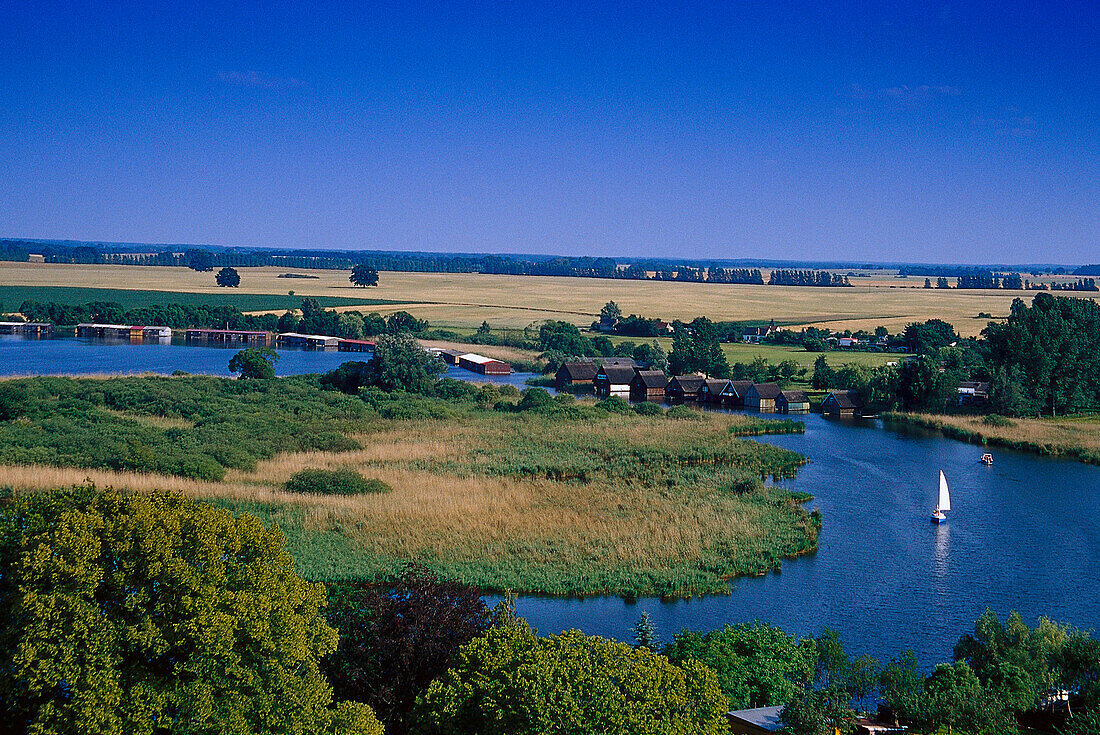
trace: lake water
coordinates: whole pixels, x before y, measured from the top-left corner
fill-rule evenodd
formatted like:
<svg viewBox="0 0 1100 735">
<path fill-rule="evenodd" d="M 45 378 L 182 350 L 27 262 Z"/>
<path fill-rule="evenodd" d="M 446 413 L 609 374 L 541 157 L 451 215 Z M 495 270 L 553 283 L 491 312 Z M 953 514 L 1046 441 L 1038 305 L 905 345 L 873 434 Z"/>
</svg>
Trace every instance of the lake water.
<svg viewBox="0 0 1100 735">
<path fill-rule="evenodd" d="M 708 631 L 728 623 L 761 620 L 798 634 L 817 635 L 825 626 L 838 629 L 849 650 L 885 659 L 911 647 L 925 666 L 950 658 L 952 646 L 987 606 L 1002 615 L 1017 608 L 1031 624 L 1041 615 L 1082 628 L 1100 628 L 1100 468 L 998 449 L 992 468 L 979 464 L 980 448 L 916 430 L 882 428 L 877 422 L 838 422 L 808 414 L 805 434 L 760 438 L 806 455 L 811 460 L 787 486 L 816 496 L 809 506 L 821 508 L 825 520 L 817 553 L 785 562 L 781 572 L 733 581 L 730 595 L 671 602 L 645 598 L 632 603 L 613 597 L 578 599 L 519 598 L 517 610 L 544 634 L 570 628 L 627 640 L 640 613 L 647 610 L 665 640 L 683 627 Z M 0 337 L 0 375 L 172 371 L 225 375 L 233 349 L 170 345 L 93 344 L 71 339 L 32 341 Z M 279 375 L 325 371 L 362 356 L 351 353 L 280 351 Z M 953 510 L 948 523 L 937 526 L 928 521 L 941 468 L 951 484 Z M 451 367 L 452 377 L 523 385 L 526 374 L 493 379 Z"/>
</svg>

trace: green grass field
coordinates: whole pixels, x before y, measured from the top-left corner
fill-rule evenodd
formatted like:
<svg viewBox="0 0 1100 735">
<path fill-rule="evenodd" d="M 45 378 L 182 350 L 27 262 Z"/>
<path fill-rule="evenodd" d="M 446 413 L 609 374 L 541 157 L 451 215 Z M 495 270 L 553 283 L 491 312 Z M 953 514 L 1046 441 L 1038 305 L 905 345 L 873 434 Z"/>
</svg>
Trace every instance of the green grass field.
<svg viewBox="0 0 1100 735">
<path fill-rule="evenodd" d="M 228 290 L 224 292 L 210 293 L 59 286 L 24 286 L 0 285 L 0 310 L 8 312 L 16 310 L 26 300 L 45 302 L 51 301 L 71 305 L 93 302 L 112 302 L 121 304 L 124 309 L 155 305 L 176 304 L 187 306 L 233 306 L 244 312 L 281 310 L 298 308 L 302 301 L 302 295 L 244 293 Z M 383 306 L 399 303 L 384 299 L 320 296 L 315 298 L 323 307 L 372 306 Z"/>
</svg>

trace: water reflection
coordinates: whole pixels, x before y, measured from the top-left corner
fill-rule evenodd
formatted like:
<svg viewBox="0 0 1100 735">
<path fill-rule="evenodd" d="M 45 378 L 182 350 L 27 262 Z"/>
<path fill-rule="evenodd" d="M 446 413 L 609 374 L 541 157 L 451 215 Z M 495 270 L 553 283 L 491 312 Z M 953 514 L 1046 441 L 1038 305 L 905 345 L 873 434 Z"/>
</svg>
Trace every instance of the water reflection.
<svg viewBox="0 0 1100 735">
<path fill-rule="evenodd" d="M 950 523 L 936 524 L 935 530 L 932 569 L 934 575 L 939 579 L 943 579 L 947 574 L 947 568 L 949 559 L 950 539 Z"/>
</svg>

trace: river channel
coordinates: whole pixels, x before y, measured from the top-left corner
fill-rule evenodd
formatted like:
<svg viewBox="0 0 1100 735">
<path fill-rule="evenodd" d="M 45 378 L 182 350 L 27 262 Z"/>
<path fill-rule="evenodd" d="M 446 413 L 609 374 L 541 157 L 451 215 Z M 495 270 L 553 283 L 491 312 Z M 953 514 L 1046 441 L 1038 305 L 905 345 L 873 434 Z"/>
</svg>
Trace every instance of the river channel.
<svg viewBox="0 0 1100 735">
<path fill-rule="evenodd" d="M 683 628 L 710 630 L 728 623 L 761 620 L 798 634 L 817 635 L 825 626 L 839 630 L 850 652 L 869 653 L 884 660 L 910 647 L 925 666 L 950 658 L 952 646 L 987 606 L 1002 615 L 1015 608 L 1032 624 L 1042 615 L 1084 629 L 1100 628 L 1100 467 L 996 449 L 992 468 L 979 464 L 980 448 L 923 431 L 883 426 L 877 421 L 839 422 L 808 414 L 805 434 L 759 438 L 807 456 L 810 461 L 787 486 L 815 495 L 809 506 L 822 509 L 824 524 L 817 553 L 784 562 L 781 572 L 732 581 L 730 594 L 668 602 L 648 598 L 631 603 L 615 597 L 577 599 L 519 598 L 517 611 L 543 634 L 574 628 L 626 640 L 641 611 L 648 611 L 664 640 Z M 183 371 L 224 375 L 233 350 L 177 345 L 94 344 L 68 339 L 34 341 L 0 337 L 0 375 Z M 329 370 L 357 354 L 283 351 L 276 370 L 282 375 Z M 947 523 L 938 527 L 928 521 L 941 468 L 950 482 L 953 508 Z M 452 367 L 452 377 L 481 380 L 485 377 Z M 522 386 L 526 375 L 493 380 Z"/>
</svg>

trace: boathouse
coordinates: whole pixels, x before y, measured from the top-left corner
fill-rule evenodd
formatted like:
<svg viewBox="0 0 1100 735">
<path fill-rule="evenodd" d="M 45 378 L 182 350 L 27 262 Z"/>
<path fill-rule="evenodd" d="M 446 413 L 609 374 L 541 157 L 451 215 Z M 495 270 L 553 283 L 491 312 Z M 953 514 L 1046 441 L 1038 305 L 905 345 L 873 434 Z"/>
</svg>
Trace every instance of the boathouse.
<svg viewBox="0 0 1100 735">
<path fill-rule="evenodd" d="M 568 386 L 591 386 L 599 368 L 595 363 L 590 361 L 586 362 L 570 361 L 562 364 L 555 374 L 555 385 L 560 388 Z"/>
<path fill-rule="evenodd" d="M 284 348 L 299 348 L 309 350 L 333 350 L 338 349 L 340 338 L 333 336 L 289 332 L 276 335 L 276 346 Z"/>
<path fill-rule="evenodd" d="M 779 719 L 784 706 L 771 706 L 750 709 L 731 711 L 727 712 L 727 718 L 730 728 L 730 732 L 734 735 L 768 735 L 772 733 L 782 732 L 783 726 Z"/>
<path fill-rule="evenodd" d="M 863 400 L 859 391 L 853 390 L 836 390 L 829 393 L 822 404 L 822 413 L 827 416 L 846 417 L 862 416 Z"/>
<path fill-rule="evenodd" d="M 617 365 L 602 365 L 593 379 L 593 383 L 597 396 L 606 398 L 615 395 L 625 398 L 629 396 L 631 389 L 631 383 L 637 371 L 633 366 Z"/>
<path fill-rule="evenodd" d="M 75 334 L 79 338 L 107 339 L 130 340 L 132 327 L 129 325 L 109 324 L 103 323 L 81 323 L 76 326 Z"/>
<path fill-rule="evenodd" d="M 702 402 L 713 404 L 720 404 L 723 400 L 722 395 L 730 385 L 731 381 L 727 379 L 708 378 L 704 382 L 700 392 Z"/>
<path fill-rule="evenodd" d="M 471 371 L 487 375 L 507 375 L 511 374 L 512 370 L 511 366 L 504 362 L 473 353 L 466 353 L 458 356 L 458 366 Z"/>
<path fill-rule="evenodd" d="M 755 383 L 747 390 L 745 398 L 745 407 L 753 409 L 762 412 L 774 412 L 776 409 L 776 399 L 780 396 L 781 392 L 778 385 L 774 383 Z"/>
<path fill-rule="evenodd" d="M 438 354 L 443 361 L 449 365 L 456 366 L 458 365 L 458 361 L 461 356 L 468 353 L 462 350 L 450 349 L 441 349 Z"/>
<path fill-rule="evenodd" d="M 376 346 L 374 341 L 340 338 L 338 345 L 338 351 L 343 352 L 373 352 Z"/>
<path fill-rule="evenodd" d="M 723 404 L 728 406 L 741 407 L 745 406 L 745 396 L 753 384 L 751 380 L 732 380 L 722 392 L 721 396 Z"/>
<path fill-rule="evenodd" d="M 19 335 L 41 337 L 48 337 L 52 335 L 54 329 L 54 325 L 50 323 L 22 322 L 0 322 L 0 335 Z"/>
<path fill-rule="evenodd" d="M 630 399 L 634 401 L 662 401 L 665 397 L 669 380 L 663 371 L 655 370 L 637 370 L 630 383 Z"/>
<path fill-rule="evenodd" d="M 251 347 L 266 347 L 271 345 L 271 333 L 266 331 L 215 329 L 208 329 L 192 328 L 185 331 L 185 340 L 189 343 L 198 343 L 228 345 L 243 345 Z"/>
<path fill-rule="evenodd" d="M 810 408 L 809 398 L 805 391 L 799 390 L 788 390 L 781 391 L 779 396 L 775 400 L 776 410 L 780 413 L 792 414 L 797 413 L 808 413 Z"/>
<path fill-rule="evenodd" d="M 692 374 L 676 376 L 669 381 L 667 389 L 667 397 L 673 401 L 697 401 L 701 399 L 701 392 L 705 384 L 706 379 L 703 375 Z"/>
</svg>

